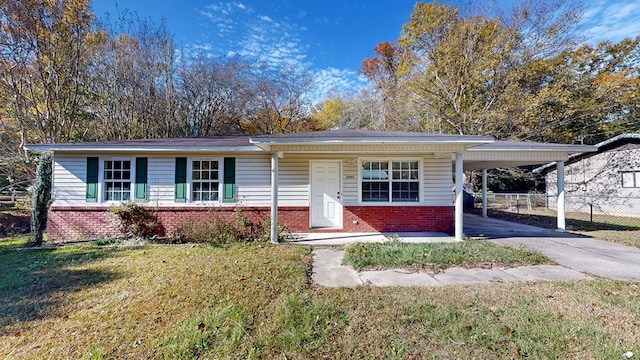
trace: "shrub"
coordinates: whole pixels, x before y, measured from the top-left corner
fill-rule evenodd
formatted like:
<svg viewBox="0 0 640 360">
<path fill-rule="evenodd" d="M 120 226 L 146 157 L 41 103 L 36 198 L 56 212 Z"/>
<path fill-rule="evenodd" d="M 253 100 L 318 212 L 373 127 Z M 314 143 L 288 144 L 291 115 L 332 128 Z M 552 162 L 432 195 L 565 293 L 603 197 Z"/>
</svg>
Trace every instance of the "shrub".
<svg viewBox="0 0 640 360">
<path fill-rule="evenodd" d="M 121 227 L 126 232 L 128 237 L 137 237 L 148 238 L 159 235 L 162 235 L 162 229 L 155 214 L 148 208 L 133 202 L 128 202 L 116 207 L 112 207 L 109 211 L 117 216 Z"/>
<path fill-rule="evenodd" d="M 35 246 L 41 245 L 43 241 L 43 235 L 46 228 L 48 210 L 51 198 L 52 161 L 51 153 L 46 153 L 41 156 L 36 173 L 36 180 L 31 190 L 32 194 L 32 206 L 30 226 L 31 232 L 29 243 Z"/>
<path fill-rule="evenodd" d="M 250 213 L 245 211 L 239 206 L 237 206 L 231 219 L 224 215 L 227 213 L 215 210 L 210 211 L 205 218 L 195 217 L 187 219 L 178 227 L 174 234 L 174 241 L 179 242 L 208 243 L 214 245 L 221 245 L 239 242 L 247 242 L 268 241 L 270 238 L 270 219 L 259 213 Z M 286 231 L 286 226 L 280 226 L 279 231 L 279 236 L 284 238 Z"/>
</svg>

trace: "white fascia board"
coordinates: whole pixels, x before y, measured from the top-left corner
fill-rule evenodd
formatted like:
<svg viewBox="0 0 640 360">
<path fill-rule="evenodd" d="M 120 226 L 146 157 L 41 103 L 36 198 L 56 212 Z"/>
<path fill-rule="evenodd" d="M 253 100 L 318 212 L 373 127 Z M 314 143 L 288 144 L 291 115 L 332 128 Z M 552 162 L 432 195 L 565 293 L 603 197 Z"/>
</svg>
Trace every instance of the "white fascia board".
<svg viewBox="0 0 640 360">
<path fill-rule="evenodd" d="M 99 146 L 95 146 L 89 145 L 85 146 L 58 144 L 40 144 L 38 145 L 28 145 L 23 148 L 32 151 L 49 151 L 69 153 L 88 152 L 94 153 L 105 152 L 147 152 L 151 153 L 164 152 L 261 152 L 264 150 L 256 146 L 222 146 L 200 147 L 178 146 L 160 146 L 138 147 L 108 146 L 109 145 Z"/>
<path fill-rule="evenodd" d="M 355 144 L 372 143 L 376 144 L 387 143 L 404 143 L 408 144 L 415 143 L 445 143 L 458 144 L 462 143 L 470 146 L 474 146 L 493 143 L 494 139 L 489 137 L 479 136 L 441 137 L 435 136 L 427 136 L 423 137 L 365 137 L 319 138 L 315 137 L 303 138 L 251 138 L 250 143 L 258 145 L 266 145 L 283 144 L 292 145 L 315 144 Z"/>
<path fill-rule="evenodd" d="M 520 146 L 497 144 L 493 144 L 486 146 L 472 147 L 467 150 L 471 152 L 533 152 L 531 151 L 540 152 L 559 152 L 569 154 L 591 152 L 597 151 L 596 147 L 589 145 L 580 145 L 558 144 L 547 144 L 544 146 L 536 146 L 535 144 Z"/>
</svg>

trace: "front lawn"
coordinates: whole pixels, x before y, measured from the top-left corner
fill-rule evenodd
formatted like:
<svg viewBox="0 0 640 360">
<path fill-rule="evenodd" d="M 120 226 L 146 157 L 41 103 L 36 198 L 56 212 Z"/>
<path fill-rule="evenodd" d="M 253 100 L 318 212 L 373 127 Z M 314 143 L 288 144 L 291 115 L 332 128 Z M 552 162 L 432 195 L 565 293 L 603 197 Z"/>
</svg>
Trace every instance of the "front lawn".
<svg viewBox="0 0 640 360">
<path fill-rule="evenodd" d="M 0 354 L 7 359 L 69 358 L 82 359 L 150 358 L 161 359 L 221 358 L 352 359 L 373 358 L 402 359 L 457 358 L 474 359 L 531 358 L 621 358 L 626 351 L 640 352 L 640 309 L 637 305 L 640 292 L 638 283 L 601 280 L 567 283 L 543 282 L 519 283 L 498 283 L 430 288 L 319 288 L 309 283 L 310 251 L 304 246 L 262 244 L 213 247 L 202 245 L 149 245 L 137 247 L 78 245 L 55 248 L 23 249 L 25 239 L 0 240 Z"/>
<path fill-rule="evenodd" d="M 358 270 L 382 268 L 416 267 L 437 270 L 453 266 L 476 267 L 491 267 L 495 265 L 506 266 L 533 265 L 549 263 L 552 261 L 539 252 L 533 251 L 523 247 L 517 248 L 497 245 L 483 240 L 476 240 L 454 243 L 402 243 L 398 242 L 376 243 L 359 243 L 346 247 L 344 261 Z"/>
</svg>

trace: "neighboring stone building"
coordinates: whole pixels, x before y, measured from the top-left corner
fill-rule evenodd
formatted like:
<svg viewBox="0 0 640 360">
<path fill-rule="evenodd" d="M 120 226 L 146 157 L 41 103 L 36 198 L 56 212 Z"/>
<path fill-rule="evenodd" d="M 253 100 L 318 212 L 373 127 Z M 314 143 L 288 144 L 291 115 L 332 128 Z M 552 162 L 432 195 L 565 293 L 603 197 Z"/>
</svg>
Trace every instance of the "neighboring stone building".
<svg viewBox="0 0 640 360">
<path fill-rule="evenodd" d="M 593 146 L 599 149 L 595 152 L 572 155 L 565 164 L 566 210 L 576 212 L 589 212 L 593 209 L 594 213 L 631 216 L 640 216 L 640 134 L 622 134 Z M 545 175 L 547 192 L 550 208 L 555 208 L 556 184 L 557 176 L 555 163 L 551 163 L 534 170 Z"/>
</svg>

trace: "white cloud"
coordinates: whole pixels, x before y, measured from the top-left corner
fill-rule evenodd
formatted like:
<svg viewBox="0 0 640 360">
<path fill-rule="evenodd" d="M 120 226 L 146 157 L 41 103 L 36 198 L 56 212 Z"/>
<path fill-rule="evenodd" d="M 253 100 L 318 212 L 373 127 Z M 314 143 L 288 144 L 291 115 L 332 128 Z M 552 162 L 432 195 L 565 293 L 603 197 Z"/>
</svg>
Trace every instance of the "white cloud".
<svg viewBox="0 0 640 360">
<path fill-rule="evenodd" d="M 368 88 L 368 83 L 366 78 L 362 75 L 352 70 L 332 68 L 326 68 L 315 72 L 314 75 L 316 92 L 312 96 L 312 102 L 317 103 L 328 97 L 335 96 L 341 96 L 347 94 L 356 92 L 364 88 Z"/>
<path fill-rule="evenodd" d="M 309 62 L 307 52 L 311 46 L 302 39 L 308 28 L 288 18 L 279 18 L 269 14 L 258 14 L 250 5 L 226 2 L 207 6 L 200 13 L 217 28 L 221 42 L 191 47 L 200 51 L 209 50 L 216 55 L 237 56 L 274 66 L 292 66 L 304 69 L 310 69 L 315 66 Z M 318 103 L 328 96 L 350 94 L 367 87 L 368 83 L 365 77 L 353 70 L 332 68 L 325 68 L 313 71 L 315 80 L 314 92 L 309 99 L 314 103 Z M 297 17 L 306 16 L 305 12 L 299 12 Z M 328 19 L 315 19 L 315 21 L 328 22 Z"/>
<path fill-rule="evenodd" d="M 594 43 L 606 40 L 617 42 L 626 37 L 635 37 L 640 35 L 640 3 L 636 0 L 592 0 L 586 4 L 586 12 L 583 14 L 582 25 L 583 30 L 588 41 Z"/>
<path fill-rule="evenodd" d="M 281 19 L 265 14 L 259 14 L 250 6 L 244 3 L 228 2 L 222 2 L 205 6 L 203 10 L 199 11 L 207 20 L 213 23 L 221 40 L 216 46 L 219 54 L 233 54 L 269 64 L 273 66 L 288 65 L 295 65 L 303 67 L 309 66 L 305 61 L 309 47 L 301 39 L 301 35 L 306 31 L 306 27 L 300 26 L 286 18 Z"/>
</svg>

